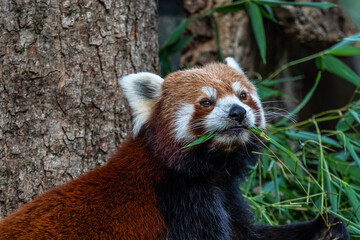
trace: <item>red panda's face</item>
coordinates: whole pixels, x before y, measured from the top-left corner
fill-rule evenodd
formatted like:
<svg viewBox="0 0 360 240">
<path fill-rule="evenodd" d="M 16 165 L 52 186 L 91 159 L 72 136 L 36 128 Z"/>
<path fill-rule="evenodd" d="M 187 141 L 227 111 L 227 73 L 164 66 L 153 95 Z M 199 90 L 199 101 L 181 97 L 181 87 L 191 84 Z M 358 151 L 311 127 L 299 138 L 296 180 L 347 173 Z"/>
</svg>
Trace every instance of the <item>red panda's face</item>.
<svg viewBox="0 0 360 240">
<path fill-rule="evenodd" d="M 134 134 L 136 134 L 152 115 L 153 123 L 160 122 L 163 124 L 164 134 L 166 134 L 170 141 L 174 141 L 184 146 L 198 138 L 198 135 L 204 134 L 210 132 L 215 132 L 215 137 L 211 140 L 213 146 L 222 148 L 231 149 L 244 144 L 249 141 L 250 133 L 249 128 L 255 126 L 265 129 L 265 120 L 263 110 L 256 89 L 253 85 L 242 72 L 236 63 L 230 62 L 230 66 L 223 64 L 214 64 L 208 65 L 203 68 L 198 68 L 176 72 L 169 75 L 163 81 L 159 78 L 151 75 L 147 76 L 147 81 L 143 81 L 131 90 L 123 85 L 125 92 L 132 107 L 135 118 L 134 123 Z M 142 98 L 155 99 L 151 101 L 138 102 Z M 135 100 L 134 93 L 137 89 L 142 94 L 137 94 Z M 144 82 L 154 82 L 157 84 L 145 84 Z M 155 89 L 161 85 L 161 89 Z M 141 114 L 146 116 L 140 117 Z M 138 127 L 135 125 L 142 125 Z"/>
<path fill-rule="evenodd" d="M 196 139 L 198 135 L 210 132 L 215 132 L 216 134 L 212 141 L 216 145 L 223 147 L 230 148 L 246 143 L 249 139 L 250 133 L 248 129 L 255 126 L 265 129 L 265 120 L 261 104 L 255 88 L 251 82 L 243 74 L 224 64 L 214 64 L 198 69 L 193 69 L 174 73 L 165 78 L 162 90 L 162 96 L 161 100 L 164 104 L 165 117 L 169 119 L 172 123 L 172 131 L 176 140 L 185 144 L 190 142 Z"/>
</svg>

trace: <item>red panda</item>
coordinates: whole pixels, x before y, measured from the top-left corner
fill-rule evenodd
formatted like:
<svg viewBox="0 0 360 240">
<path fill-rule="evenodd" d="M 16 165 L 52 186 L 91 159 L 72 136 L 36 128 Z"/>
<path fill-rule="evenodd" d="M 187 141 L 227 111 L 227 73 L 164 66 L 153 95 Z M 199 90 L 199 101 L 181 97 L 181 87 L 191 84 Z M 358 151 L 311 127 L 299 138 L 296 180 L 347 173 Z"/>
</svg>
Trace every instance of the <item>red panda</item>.
<svg viewBox="0 0 360 240">
<path fill-rule="evenodd" d="M 240 67 L 233 58 L 226 58 L 226 64 L 210 64 L 203 67 L 180 71 L 170 74 L 164 79 L 152 73 L 143 73 L 131 74 L 120 79 L 119 82 L 130 105 L 133 116 L 133 133 L 110 159 L 106 165 L 90 172 L 62 186 L 53 189 L 43 194 L 0 222 L 0 239 L 208 239 L 220 240 L 239 239 L 285 239 L 349 239 L 344 223 L 329 215 L 330 223 L 339 222 L 329 230 L 321 218 L 302 223 L 282 226 L 265 226 L 254 223 L 251 213 L 241 194 L 238 185 L 245 175 L 247 168 L 257 157 L 253 152 L 261 147 L 248 128 L 255 126 L 265 130 L 266 124 L 263 109 L 254 85 L 247 79 Z M 215 133 L 214 138 L 184 151 L 183 147 L 197 139 L 198 135 L 209 133 Z"/>
</svg>

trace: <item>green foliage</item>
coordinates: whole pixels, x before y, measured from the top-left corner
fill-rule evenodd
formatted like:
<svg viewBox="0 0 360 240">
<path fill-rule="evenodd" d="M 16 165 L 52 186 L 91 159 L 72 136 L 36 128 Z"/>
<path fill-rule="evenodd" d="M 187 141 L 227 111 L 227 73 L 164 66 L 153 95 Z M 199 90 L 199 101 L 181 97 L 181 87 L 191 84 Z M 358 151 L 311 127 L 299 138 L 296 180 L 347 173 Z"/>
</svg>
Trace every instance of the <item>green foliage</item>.
<svg viewBox="0 0 360 240">
<path fill-rule="evenodd" d="M 249 2 L 247 6 L 247 11 L 249 14 L 251 22 L 255 37 L 260 53 L 262 59 L 265 64 L 266 62 L 266 44 L 265 31 L 263 23 L 262 13 L 260 9 L 261 9 L 261 7 L 255 3 L 251 2 Z"/>
<path fill-rule="evenodd" d="M 178 52 L 190 42 L 194 37 L 194 35 L 183 39 L 182 35 L 189 24 L 205 17 L 210 16 L 214 25 L 218 50 L 219 59 L 222 63 L 223 57 L 220 45 L 219 35 L 217 23 L 213 15 L 215 13 L 227 14 L 245 10 L 248 12 L 259 51 L 263 62 L 266 63 L 266 42 L 265 31 L 263 23 L 263 17 L 271 20 L 279 24 L 281 24 L 274 16 L 271 7 L 272 6 L 290 5 L 304 7 L 327 8 L 336 6 L 335 4 L 326 2 L 316 3 L 291 2 L 274 0 L 242 0 L 227 4 L 223 4 L 198 16 L 192 16 L 181 23 L 166 40 L 164 44 L 160 47 L 159 54 L 160 63 L 163 77 L 172 71 L 169 57 L 177 52 Z"/>
<path fill-rule="evenodd" d="M 171 72 L 171 66 L 169 57 L 174 54 L 180 51 L 194 38 L 194 36 L 186 37 L 187 38 L 182 37 L 183 34 L 186 28 L 193 20 L 193 18 L 188 18 L 179 25 L 171 34 L 160 48 L 159 51 L 159 56 L 162 74 L 164 76 Z"/>
<path fill-rule="evenodd" d="M 348 0 L 340 0 L 340 2 L 342 5 L 346 10 L 349 14 L 355 24 L 360 31 L 360 16 L 359 12 L 360 6 L 360 1 Z"/>
<path fill-rule="evenodd" d="M 215 136 L 217 134 L 214 132 L 209 132 L 202 135 L 200 135 L 197 137 L 199 138 L 195 140 L 189 144 L 183 147 L 183 151 L 189 150 L 188 149 L 200 144 L 201 144 L 209 140 Z"/>
<path fill-rule="evenodd" d="M 308 220 L 328 212 L 338 217 L 346 222 L 352 239 L 360 239 L 360 102 L 359 98 L 360 78 L 354 71 L 343 63 L 338 57 L 348 57 L 360 54 L 360 46 L 353 44 L 360 41 L 360 33 L 344 39 L 330 48 L 306 57 L 292 61 L 282 66 L 265 78 L 255 81 L 262 100 L 274 96 L 293 99 L 280 91 L 271 88 L 279 83 L 300 80 L 302 76 L 280 79 L 275 79 L 282 71 L 295 65 L 316 59 L 316 66 L 319 71 L 312 88 L 298 104 L 296 108 L 279 121 L 273 124 L 268 124 L 266 133 L 256 128 L 251 129 L 255 137 L 259 138 L 263 145 L 263 150 L 259 155 L 259 163 L 252 168 L 248 180 L 241 187 L 245 197 L 255 211 L 257 220 L 272 225 Z M 290 2 L 270 0 L 246 0 L 225 4 L 210 10 L 199 16 L 189 18 L 175 31 L 160 51 L 160 61 L 166 64 L 170 55 L 184 47 L 191 39 L 181 37 L 187 25 L 196 20 L 210 15 L 214 23 L 217 40 L 219 59 L 223 59 L 219 39 L 216 21 L 212 16 L 215 12 L 225 14 L 240 11 L 248 11 L 261 58 L 266 61 L 266 40 L 263 22 L 264 17 L 280 24 L 275 18 L 270 7 L 281 5 L 294 5 L 302 7 L 312 7 L 323 8 L 334 7 L 334 4 L 323 2 L 316 3 Z M 312 97 L 320 82 L 324 71 L 337 75 L 354 86 L 354 93 L 347 105 L 341 108 L 314 114 L 310 119 L 293 124 L 288 121 L 305 106 Z M 216 133 L 209 133 L 202 136 L 196 141 L 185 147 L 184 150 L 211 139 Z M 328 121 L 338 121 L 334 129 L 320 129 L 319 124 Z M 172 70 L 168 68 L 163 73 L 167 73 Z"/>
<path fill-rule="evenodd" d="M 360 231 L 360 134 L 358 130 L 360 126 L 360 100 L 354 100 L 355 95 L 359 96 L 359 76 L 351 69 L 339 60 L 336 56 L 351 56 L 359 54 L 359 48 L 352 44 L 359 39 L 359 33 L 340 42 L 331 48 L 304 58 L 290 62 L 276 70 L 265 79 L 257 83 L 261 97 L 280 96 L 269 87 L 281 82 L 291 81 L 295 78 L 281 79 L 274 79 L 280 72 L 294 65 L 315 59 L 319 72 L 313 86 L 298 106 L 283 119 L 274 124 L 268 125 L 267 140 L 264 144 L 264 151 L 261 155 L 261 160 L 250 175 L 249 181 L 242 187 L 245 191 L 248 200 L 252 203 L 259 219 L 264 222 L 272 224 L 285 224 L 287 220 L 296 221 L 305 220 L 327 212 L 339 217 L 345 221 L 353 239 L 360 239 Z M 321 71 L 327 71 L 339 76 L 354 85 L 354 95 L 346 106 L 340 109 L 336 109 L 316 114 L 310 119 L 294 124 L 287 123 L 289 119 L 306 105 L 316 89 L 321 77 Z M 335 129 L 320 130 L 318 123 L 337 120 Z M 254 131 L 257 135 L 264 134 Z"/>
<path fill-rule="evenodd" d="M 321 58 L 322 66 L 328 71 L 339 76 L 348 81 L 352 83 L 357 87 L 360 87 L 360 77 L 341 61 L 337 58 L 331 55 L 326 55 Z"/>
</svg>

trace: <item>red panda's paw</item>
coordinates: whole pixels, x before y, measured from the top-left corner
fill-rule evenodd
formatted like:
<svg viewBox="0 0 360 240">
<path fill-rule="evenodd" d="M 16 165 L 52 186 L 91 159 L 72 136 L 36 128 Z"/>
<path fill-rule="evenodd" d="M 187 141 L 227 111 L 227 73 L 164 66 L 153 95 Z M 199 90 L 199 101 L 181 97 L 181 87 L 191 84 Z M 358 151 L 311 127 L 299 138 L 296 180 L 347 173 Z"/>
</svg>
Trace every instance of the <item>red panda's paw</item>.
<svg viewBox="0 0 360 240">
<path fill-rule="evenodd" d="M 319 236 L 319 240 L 349 240 L 350 238 L 349 234 L 346 228 L 346 224 L 341 219 L 337 218 L 332 215 L 328 214 L 326 218 L 326 215 L 322 216 L 327 220 L 328 224 L 326 225 L 322 217 L 320 216 L 319 215 L 318 221 L 322 221 L 322 232 L 320 238 Z"/>
</svg>

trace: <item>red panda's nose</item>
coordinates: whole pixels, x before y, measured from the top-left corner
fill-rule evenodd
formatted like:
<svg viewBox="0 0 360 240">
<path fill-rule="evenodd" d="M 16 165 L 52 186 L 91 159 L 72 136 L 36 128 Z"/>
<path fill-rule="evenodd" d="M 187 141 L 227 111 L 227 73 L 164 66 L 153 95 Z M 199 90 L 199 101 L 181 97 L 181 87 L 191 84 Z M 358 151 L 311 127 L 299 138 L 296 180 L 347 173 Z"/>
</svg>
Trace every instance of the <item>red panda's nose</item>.
<svg viewBox="0 0 360 240">
<path fill-rule="evenodd" d="M 228 115 L 230 119 L 235 120 L 239 123 L 241 124 L 246 117 L 246 110 L 242 107 L 236 104 L 233 104 L 230 109 L 229 114 L 230 115 Z"/>
</svg>

